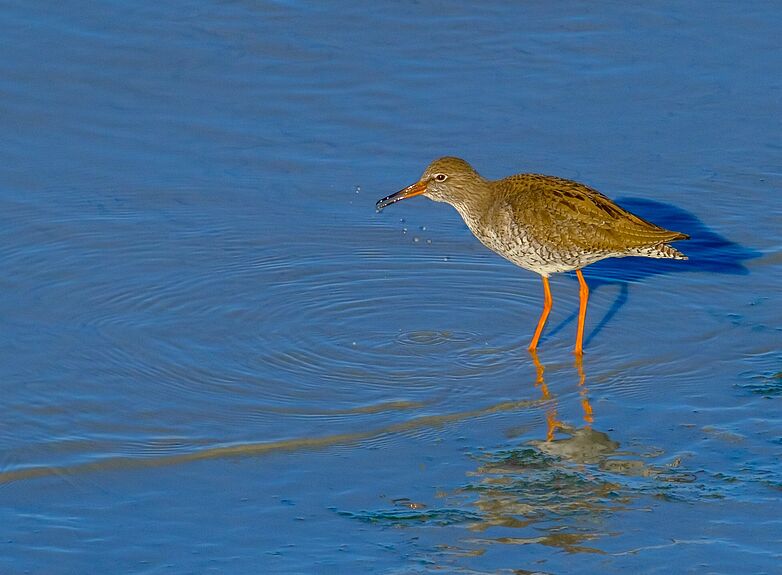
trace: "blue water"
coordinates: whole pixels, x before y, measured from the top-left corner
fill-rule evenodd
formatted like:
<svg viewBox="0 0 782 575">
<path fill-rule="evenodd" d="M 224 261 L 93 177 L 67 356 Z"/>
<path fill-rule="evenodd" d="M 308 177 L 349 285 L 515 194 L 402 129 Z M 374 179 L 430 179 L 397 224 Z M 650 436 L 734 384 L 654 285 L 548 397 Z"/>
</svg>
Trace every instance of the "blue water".
<svg viewBox="0 0 782 575">
<path fill-rule="evenodd" d="M 471 3 L 141 2 L 7 2 L 0 13 L 0 247 L 0 394 L 0 573 L 586 573 L 778 573 L 782 558 L 782 321 L 779 297 L 782 280 L 782 62 L 778 3 Z M 693 236 L 679 245 L 690 261 L 612 260 L 586 269 L 591 294 L 582 365 L 571 355 L 579 290 L 572 275 L 553 277 L 554 308 L 536 360 L 525 351 L 542 306 L 541 280 L 484 249 L 449 207 L 416 197 L 375 214 L 374 201 L 415 181 L 429 161 L 441 155 L 463 156 L 488 178 L 531 170 L 586 182 L 649 220 Z"/>
</svg>

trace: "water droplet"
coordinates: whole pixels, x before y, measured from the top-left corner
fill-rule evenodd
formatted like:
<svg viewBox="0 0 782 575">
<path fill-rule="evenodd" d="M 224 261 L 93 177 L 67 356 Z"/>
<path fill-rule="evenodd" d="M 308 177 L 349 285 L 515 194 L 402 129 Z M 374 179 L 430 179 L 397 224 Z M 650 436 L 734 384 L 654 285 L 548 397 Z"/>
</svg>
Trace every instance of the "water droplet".
<svg viewBox="0 0 782 575">
<path fill-rule="evenodd" d="M 431 244 L 432 242 L 432 240 L 431 239 L 427 239 L 426 242 L 427 244 Z"/>
<path fill-rule="evenodd" d="M 426 226 L 420 226 L 420 230 L 422 231 L 426 231 L 427 227 L 426 229 Z"/>
<path fill-rule="evenodd" d="M 416 243 L 417 243 L 421 240 L 417 237 L 414 237 L 413 241 Z"/>
<path fill-rule="evenodd" d="M 404 218 L 400 218 L 400 223 L 405 223 L 406 221 L 406 219 Z"/>
</svg>

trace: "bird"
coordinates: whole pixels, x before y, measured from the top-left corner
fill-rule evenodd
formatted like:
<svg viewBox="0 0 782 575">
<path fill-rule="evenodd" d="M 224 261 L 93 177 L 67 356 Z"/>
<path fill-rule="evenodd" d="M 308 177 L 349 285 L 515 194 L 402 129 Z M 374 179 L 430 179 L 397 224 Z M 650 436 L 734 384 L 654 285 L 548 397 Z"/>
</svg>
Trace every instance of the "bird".
<svg viewBox="0 0 782 575">
<path fill-rule="evenodd" d="M 393 203 L 420 195 L 453 206 L 476 238 L 488 248 L 518 266 L 539 274 L 543 281 L 544 306 L 528 350 L 534 354 L 553 303 L 549 282 L 550 274 L 575 271 L 579 283 L 579 309 L 576 342 L 573 351 L 577 356 L 583 355 L 583 336 L 589 290 L 581 269 L 605 258 L 633 256 L 687 260 L 687 256 L 668 243 L 689 238 L 687 234 L 662 228 L 622 208 L 600 192 L 584 184 L 564 178 L 535 173 L 520 173 L 497 180 L 484 179 L 466 160 L 448 156 L 433 160 L 416 183 L 377 201 L 376 206 L 378 212 Z"/>
</svg>

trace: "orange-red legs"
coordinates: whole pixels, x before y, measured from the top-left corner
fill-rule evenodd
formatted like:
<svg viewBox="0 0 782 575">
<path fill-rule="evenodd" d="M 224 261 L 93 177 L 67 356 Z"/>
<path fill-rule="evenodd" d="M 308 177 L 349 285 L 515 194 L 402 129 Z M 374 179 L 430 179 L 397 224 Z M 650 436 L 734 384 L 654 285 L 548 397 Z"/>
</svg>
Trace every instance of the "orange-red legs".
<svg viewBox="0 0 782 575">
<path fill-rule="evenodd" d="M 541 315 L 533 338 L 528 348 L 528 351 L 532 352 L 536 349 L 537 345 L 553 303 L 548 278 L 542 275 L 542 277 L 544 288 L 544 307 Z"/>
<path fill-rule="evenodd" d="M 580 285 L 579 294 L 580 298 L 580 302 L 577 333 L 576 342 L 574 350 L 574 354 L 583 355 L 583 339 L 584 325 L 586 314 L 587 302 L 589 294 L 589 290 L 582 273 L 581 270 L 576 270 L 576 274 Z"/>
</svg>

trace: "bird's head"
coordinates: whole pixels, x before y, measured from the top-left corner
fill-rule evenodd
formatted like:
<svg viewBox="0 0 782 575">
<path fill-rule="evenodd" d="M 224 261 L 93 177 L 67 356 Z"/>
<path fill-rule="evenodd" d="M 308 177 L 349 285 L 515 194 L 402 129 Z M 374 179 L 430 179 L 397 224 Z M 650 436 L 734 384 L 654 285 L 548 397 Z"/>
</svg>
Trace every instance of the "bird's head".
<svg viewBox="0 0 782 575">
<path fill-rule="evenodd" d="M 485 181 L 466 161 L 455 157 L 443 157 L 434 161 L 428 166 L 419 180 L 415 183 L 378 201 L 376 205 L 378 211 L 395 202 L 419 195 L 423 195 L 435 201 L 446 202 L 452 204 L 462 202 L 469 194 L 473 194 Z"/>
</svg>

